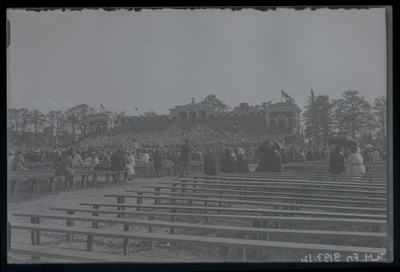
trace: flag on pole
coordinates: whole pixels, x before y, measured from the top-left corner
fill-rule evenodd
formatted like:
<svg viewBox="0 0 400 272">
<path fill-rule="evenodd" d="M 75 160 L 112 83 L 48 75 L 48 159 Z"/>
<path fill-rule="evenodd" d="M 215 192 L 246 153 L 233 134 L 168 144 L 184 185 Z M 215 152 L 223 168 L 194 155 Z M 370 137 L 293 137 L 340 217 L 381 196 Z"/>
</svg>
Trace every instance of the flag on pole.
<svg viewBox="0 0 400 272">
<path fill-rule="evenodd" d="M 286 102 L 287 100 L 291 100 L 291 97 L 285 92 L 281 89 L 281 95 L 285 98 Z"/>
<path fill-rule="evenodd" d="M 103 111 L 104 109 L 104 107 L 100 101 L 100 106 Z"/>
</svg>

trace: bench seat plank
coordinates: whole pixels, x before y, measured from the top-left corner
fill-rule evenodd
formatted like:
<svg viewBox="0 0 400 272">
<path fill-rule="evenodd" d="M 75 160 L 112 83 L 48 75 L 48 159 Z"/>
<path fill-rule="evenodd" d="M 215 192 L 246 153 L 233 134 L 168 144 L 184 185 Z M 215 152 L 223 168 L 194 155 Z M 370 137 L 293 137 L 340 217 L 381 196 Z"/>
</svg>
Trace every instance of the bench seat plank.
<svg viewBox="0 0 400 272">
<path fill-rule="evenodd" d="M 261 249 L 267 249 L 296 250 L 308 252 L 327 252 L 352 253 L 356 252 L 360 253 L 385 254 L 387 249 L 383 248 L 358 247 L 350 246 L 329 245 L 317 244 L 297 243 L 253 240 L 213 237 L 178 235 L 174 235 L 154 233 L 149 233 L 130 231 L 129 232 L 123 231 L 96 229 L 57 226 L 32 224 L 22 224 L 12 224 L 12 228 L 39 231 L 87 235 L 128 239 L 133 239 L 170 242 L 179 242 L 193 244 L 199 244 L 211 246 L 218 246 L 239 247 Z"/>
</svg>

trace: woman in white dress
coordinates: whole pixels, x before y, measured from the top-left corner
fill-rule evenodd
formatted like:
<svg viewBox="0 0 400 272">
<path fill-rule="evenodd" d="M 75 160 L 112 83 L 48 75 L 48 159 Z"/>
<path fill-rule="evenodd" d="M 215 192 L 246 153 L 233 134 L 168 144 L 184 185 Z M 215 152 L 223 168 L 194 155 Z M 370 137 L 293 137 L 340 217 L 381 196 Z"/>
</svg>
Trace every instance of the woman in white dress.
<svg viewBox="0 0 400 272">
<path fill-rule="evenodd" d="M 126 151 L 126 168 L 128 171 L 128 180 L 132 180 L 134 175 L 135 175 L 134 166 L 135 168 L 135 159 L 131 152 L 130 151 Z"/>
<path fill-rule="evenodd" d="M 346 160 L 345 166 L 346 164 L 346 169 L 345 174 L 357 176 L 366 172 L 365 168 L 363 164 L 363 158 L 358 147 L 352 147 L 350 150 L 352 151 Z"/>
</svg>

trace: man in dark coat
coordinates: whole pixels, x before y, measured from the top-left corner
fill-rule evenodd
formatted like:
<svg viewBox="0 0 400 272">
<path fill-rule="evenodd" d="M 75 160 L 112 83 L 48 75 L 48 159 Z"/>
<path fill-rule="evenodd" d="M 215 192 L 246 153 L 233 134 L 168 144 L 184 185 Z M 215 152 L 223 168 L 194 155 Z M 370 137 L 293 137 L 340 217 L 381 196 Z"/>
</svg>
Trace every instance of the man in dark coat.
<svg viewBox="0 0 400 272">
<path fill-rule="evenodd" d="M 289 161 L 288 154 L 286 152 L 285 148 L 282 148 L 281 153 L 280 152 L 282 160 L 282 164 L 287 164 Z"/>
<path fill-rule="evenodd" d="M 288 161 L 291 162 L 295 162 L 295 154 L 294 147 L 291 147 L 290 151 L 288 153 Z"/>
<path fill-rule="evenodd" d="M 154 164 L 154 169 L 156 173 L 156 175 L 161 177 L 162 175 L 162 162 L 164 158 L 163 157 L 160 153 L 158 149 L 157 148 L 154 154 L 154 160 L 153 158 Z M 159 175 L 159 171 L 160 169 L 160 173 Z"/>
<path fill-rule="evenodd" d="M 313 161 L 315 160 L 314 155 L 314 153 L 312 149 L 309 149 L 307 152 L 306 156 L 306 160 L 309 161 Z"/>
<path fill-rule="evenodd" d="M 273 150 L 271 153 L 271 165 L 269 173 L 270 172 L 281 172 L 282 170 L 282 160 L 281 155 L 276 151 L 278 150 Z"/>
<path fill-rule="evenodd" d="M 218 170 L 217 159 L 215 149 L 211 149 L 206 155 L 204 159 L 204 173 L 207 175 L 216 175 L 218 174 Z"/>
<path fill-rule="evenodd" d="M 345 160 L 343 155 L 340 151 L 340 147 L 338 145 L 335 150 L 331 152 L 329 162 L 329 172 L 332 174 L 339 174 L 344 172 L 345 170 L 344 162 Z"/>
<path fill-rule="evenodd" d="M 259 152 L 259 156 L 260 156 L 257 168 L 254 170 L 257 172 L 269 172 L 271 165 L 271 158 L 268 150 L 264 150 L 261 152 Z"/>
<path fill-rule="evenodd" d="M 184 174 L 185 171 L 187 176 L 188 174 L 189 176 L 190 168 L 190 160 L 192 149 L 190 145 L 189 144 L 189 140 L 187 139 L 186 138 L 185 142 L 180 151 L 180 171 L 179 178 L 182 178 Z"/>
<path fill-rule="evenodd" d="M 221 172 L 233 173 L 235 170 L 234 160 L 229 149 L 227 148 L 226 147 L 225 152 L 221 159 L 221 169 L 220 167 Z"/>
<path fill-rule="evenodd" d="M 248 173 L 249 171 L 248 162 L 248 158 L 245 156 L 244 151 L 242 148 L 238 148 L 238 154 L 239 154 L 236 161 L 236 172 L 239 173 Z"/>
<path fill-rule="evenodd" d="M 121 171 L 125 169 L 125 161 L 124 156 L 121 149 L 116 152 L 115 151 L 111 157 L 111 165 L 110 170 L 113 171 Z M 112 175 L 114 181 L 116 181 L 116 175 Z"/>
</svg>

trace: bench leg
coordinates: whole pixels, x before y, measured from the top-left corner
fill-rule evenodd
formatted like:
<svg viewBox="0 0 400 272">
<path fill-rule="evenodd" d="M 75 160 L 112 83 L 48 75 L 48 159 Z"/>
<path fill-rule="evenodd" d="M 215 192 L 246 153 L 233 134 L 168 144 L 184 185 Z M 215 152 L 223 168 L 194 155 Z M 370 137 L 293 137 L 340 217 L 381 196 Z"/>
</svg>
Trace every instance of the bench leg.
<svg viewBox="0 0 400 272">
<path fill-rule="evenodd" d="M 33 179 L 31 180 L 32 184 L 32 193 L 37 193 L 38 189 L 38 179 Z"/>
<path fill-rule="evenodd" d="M 130 246 L 129 239 L 125 238 L 124 239 L 124 255 L 129 255 L 130 253 Z M 129 226 L 128 224 L 124 224 L 124 231 L 129 231 Z"/>
<path fill-rule="evenodd" d="M 40 245 L 40 233 L 39 231 L 31 230 L 31 239 L 32 245 Z M 40 260 L 40 256 L 36 256 L 32 255 L 31 257 L 31 261 L 34 262 L 38 262 Z M 39 224 L 39 218 L 31 217 L 31 223 L 34 224 Z"/>
<path fill-rule="evenodd" d="M 74 236 L 73 234 L 68 234 L 67 232 L 66 237 L 66 242 L 73 242 Z M 74 221 L 72 220 L 67 220 L 66 223 L 67 226 L 72 227 L 74 226 Z M 73 215 L 76 213 L 73 211 L 66 211 L 67 215 Z"/>
<path fill-rule="evenodd" d="M 118 198 L 117 196 L 117 203 L 120 204 L 125 204 L 125 197 L 123 197 L 119 196 Z M 117 218 L 123 218 L 126 216 L 123 214 L 117 214 Z M 126 209 L 123 207 L 117 207 L 117 210 L 123 211 Z"/>
</svg>

